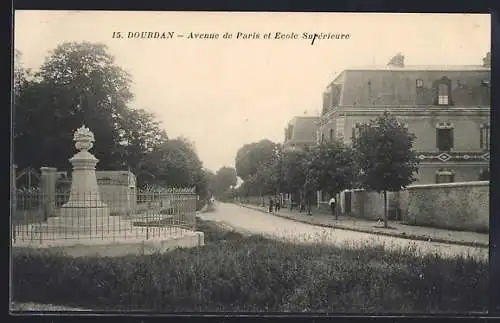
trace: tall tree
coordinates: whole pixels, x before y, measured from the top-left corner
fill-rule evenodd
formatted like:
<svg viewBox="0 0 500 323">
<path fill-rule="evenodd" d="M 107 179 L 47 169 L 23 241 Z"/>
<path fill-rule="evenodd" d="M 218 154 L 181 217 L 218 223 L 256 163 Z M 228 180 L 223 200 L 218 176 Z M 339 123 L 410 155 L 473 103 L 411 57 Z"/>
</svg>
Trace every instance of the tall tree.
<svg viewBox="0 0 500 323">
<path fill-rule="evenodd" d="M 235 163 L 237 175 L 245 181 L 257 173 L 257 171 L 262 164 L 267 163 L 272 159 L 275 154 L 275 149 L 276 145 L 271 141 L 267 139 L 263 139 L 263 140 L 249 144 L 245 145 L 239 149 L 236 156 Z"/>
<path fill-rule="evenodd" d="M 326 191 L 331 195 L 337 197 L 340 192 L 351 187 L 354 181 L 355 170 L 354 163 L 354 154 L 352 148 L 344 145 L 338 142 L 328 142 L 320 145 L 312 150 L 312 159 L 310 169 L 317 185 L 316 189 Z M 338 211 L 335 216 L 338 217 Z"/>
<path fill-rule="evenodd" d="M 171 187 L 191 187 L 196 186 L 197 182 L 202 178 L 202 163 L 196 153 L 191 144 L 182 139 L 177 138 L 167 141 L 146 156 L 143 165 L 143 169 L 154 175 L 154 183 L 159 185 Z"/>
<path fill-rule="evenodd" d="M 140 170 L 144 157 L 148 154 L 157 149 L 167 141 L 168 137 L 165 130 L 161 128 L 161 123 L 155 119 L 153 114 L 141 109 L 132 109 L 124 111 L 120 118 L 121 128 L 119 133 L 120 135 L 121 158 L 123 162 L 122 167 L 128 167 L 135 172 Z"/>
<path fill-rule="evenodd" d="M 22 54 L 19 50 L 15 49 L 14 56 L 14 62 L 13 79 L 14 94 L 14 98 L 16 101 L 20 94 L 21 88 L 25 80 L 25 74 L 24 76 L 25 71 L 22 62 Z"/>
<path fill-rule="evenodd" d="M 416 180 L 415 176 L 418 169 L 418 159 L 414 150 L 413 146 L 415 139 L 415 135 L 408 132 L 408 129 L 389 112 L 385 112 L 384 114 L 368 123 L 362 130 L 359 137 L 354 139 L 354 147 L 356 155 L 357 164 L 361 172 L 360 181 L 362 187 L 371 190 L 384 193 L 384 226 L 387 227 L 388 215 L 387 192 L 395 192 L 404 188 Z"/>
<path fill-rule="evenodd" d="M 306 181 L 306 177 L 308 173 L 308 161 L 310 156 L 309 151 L 303 150 L 287 150 L 289 151 L 284 151 L 282 164 L 283 166 L 283 190 L 288 193 L 291 193 L 295 197 L 300 197 L 304 188 Z"/>
<path fill-rule="evenodd" d="M 60 45 L 46 58 L 39 71 L 26 87 L 16 105 L 16 135 L 15 150 L 16 162 L 23 166 L 40 166 L 46 164 L 61 168 L 69 168 L 68 158 L 74 153 L 72 138 L 74 130 L 84 124 L 94 132 L 96 140 L 93 152 L 100 161 L 98 167 L 108 169 L 116 168 L 121 156 L 119 146 L 120 139 L 119 130 L 122 126 L 123 115 L 127 110 L 127 104 L 132 99 L 129 74 L 115 64 L 105 45 L 86 42 L 80 43 L 68 42 Z"/>
<path fill-rule="evenodd" d="M 235 168 L 223 166 L 216 173 L 213 179 L 213 184 L 214 194 L 219 197 L 226 193 L 229 189 L 237 184 L 237 179 L 236 172 Z"/>
</svg>

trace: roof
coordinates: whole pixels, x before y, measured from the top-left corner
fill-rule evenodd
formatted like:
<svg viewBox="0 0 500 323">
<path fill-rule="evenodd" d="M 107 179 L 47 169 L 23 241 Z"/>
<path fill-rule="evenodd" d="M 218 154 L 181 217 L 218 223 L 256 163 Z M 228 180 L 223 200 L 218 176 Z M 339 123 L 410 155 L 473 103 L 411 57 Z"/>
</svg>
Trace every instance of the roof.
<svg viewBox="0 0 500 323">
<path fill-rule="evenodd" d="M 312 142 L 316 142 L 316 123 L 320 120 L 320 116 L 296 116 L 289 122 L 289 126 L 292 126 L 292 137 L 288 141 Z"/>
<path fill-rule="evenodd" d="M 390 65 L 383 66 L 377 66 L 359 67 L 349 68 L 344 71 L 348 71 L 396 71 L 405 72 L 410 71 L 488 71 L 492 70 L 488 67 L 484 67 L 480 65 L 421 65 L 407 66 L 401 67 Z"/>
<path fill-rule="evenodd" d="M 365 105 L 384 105 L 388 106 L 403 105 L 413 106 L 418 105 L 436 105 L 436 81 L 445 80 L 450 84 L 452 105 L 469 106 L 490 106 L 490 87 L 485 85 L 484 81 L 490 81 L 491 69 L 479 66 L 411 66 L 405 67 L 383 66 L 384 67 L 354 68 L 344 70 L 335 80 L 342 87 L 338 94 L 332 94 L 336 100 L 330 98 L 330 102 L 337 102 L 332 105 L 348 106 Z M 421 85 L 417 88 L 417 79 Z"/>
</svg>

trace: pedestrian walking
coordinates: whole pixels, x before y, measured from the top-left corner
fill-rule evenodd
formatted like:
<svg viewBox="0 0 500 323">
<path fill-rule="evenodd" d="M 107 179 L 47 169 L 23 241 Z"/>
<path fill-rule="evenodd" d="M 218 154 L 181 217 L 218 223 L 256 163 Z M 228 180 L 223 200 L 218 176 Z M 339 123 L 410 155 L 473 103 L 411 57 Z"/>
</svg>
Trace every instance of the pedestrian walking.
<svg viewBox="0 0 500 323">
<path fill-rule="evenodd" d="M 329 200 L 329 204 L 332 214 L 332 216 L 335 216 L 335 207 L 336 201 L 334 197 L 332 196 L 333 197 Z"/>
<path fill-rule="evenodd" d="M 273 199 L 271 198 L 269 198 L 269 213 L 273 213 Z"/>
<path fill-rule="evenodd" d="M 276 198 L 275 202 L 274 206 L 275 204 L 275 212 L 277 213 L 279 211 L 280 207 L 280 203 L 279 198 Z"/>
</svg>

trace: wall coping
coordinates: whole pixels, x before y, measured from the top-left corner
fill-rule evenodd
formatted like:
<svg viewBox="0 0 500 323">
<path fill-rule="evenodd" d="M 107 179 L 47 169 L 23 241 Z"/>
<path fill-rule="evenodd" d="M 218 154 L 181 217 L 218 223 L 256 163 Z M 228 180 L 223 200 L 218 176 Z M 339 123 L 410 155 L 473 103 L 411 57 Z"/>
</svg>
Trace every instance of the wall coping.
<svg viewBox="0 0 500 323">
<path fill-rule="evenodd" d="M 484 186 L 488 186 L 490 185 L 490 181 L 471 181 L 467 182 L 461 182 L 447 183 L 443 183 L 421 184 L 411 185 L 407 187 L 407 188 L 400 191 L 405 191 L 415 189 L 431 188 L 448 187 L 469 187 Z M 347 190 L 342 191 L 345 192 L 364 192 L 362 191 L 377 193 L 374 191 L 368 191 L 364 189 L 349 189 Z"/>
<path fill-rule="evenodd" d="M 407 190 L 414 189 L 438 187 L 466 187 L 485 186 L 489 186 L 490 182 L 488 181 L 471 181 L 469 182 L 460 182 L 448 183 L 430 184 L 426 184 L 412 185 L 407 187 Z"/>
</svg>

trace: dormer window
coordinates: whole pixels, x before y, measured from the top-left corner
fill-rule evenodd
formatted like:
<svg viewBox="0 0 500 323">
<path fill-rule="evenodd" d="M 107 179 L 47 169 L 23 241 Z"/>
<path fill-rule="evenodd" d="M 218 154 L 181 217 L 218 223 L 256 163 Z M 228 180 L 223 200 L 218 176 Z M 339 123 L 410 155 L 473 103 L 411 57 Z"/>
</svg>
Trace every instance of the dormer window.
<svg viewBox="0 0 500 323">
<path fill-rule="evenodd" d="M 438 85 L 438 104 L 441 105 L 448 105 L 449 103 L 449 88 L 447 84 L 443 84 L 443 83 Z"/>
<path fill-rule="evenodd" d="M 423 86 L 423 80 L 421 79 L 417 79 L 416 82 L 416 87 L 418 88 L 422 88 Z"/>
<path fill-rule="evenodd" d="M 434 83 L 435 90 L 437 95 L 435 103 L 437 105 L 452 105 L 451 94 L 451 82 L 449 78 L 443 77 L 443 78 L 439 80 Z"/>
</svg>

